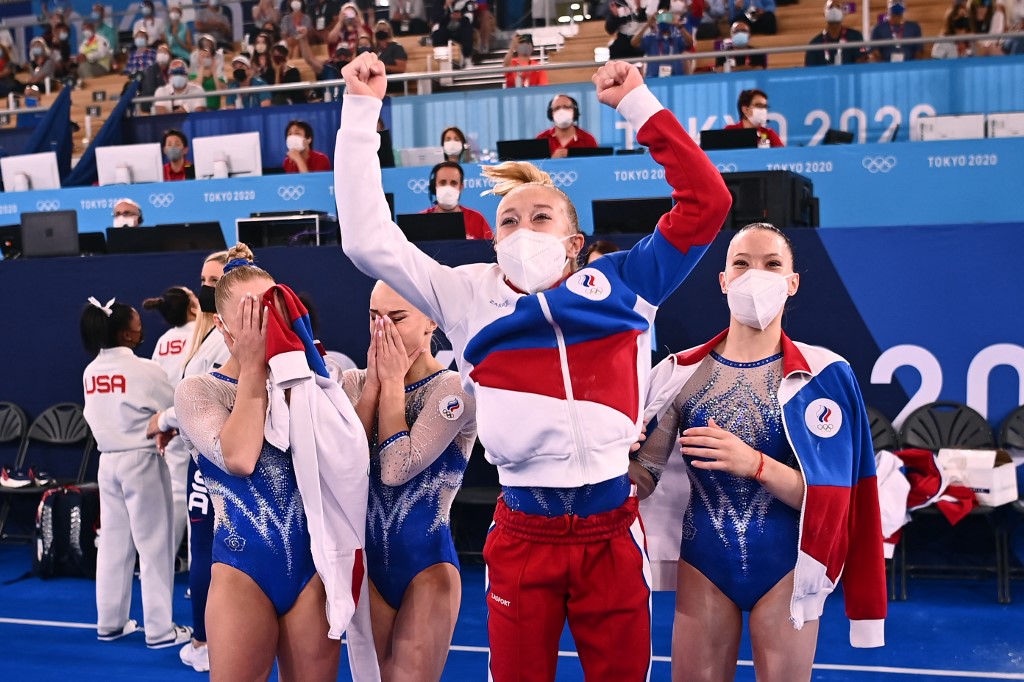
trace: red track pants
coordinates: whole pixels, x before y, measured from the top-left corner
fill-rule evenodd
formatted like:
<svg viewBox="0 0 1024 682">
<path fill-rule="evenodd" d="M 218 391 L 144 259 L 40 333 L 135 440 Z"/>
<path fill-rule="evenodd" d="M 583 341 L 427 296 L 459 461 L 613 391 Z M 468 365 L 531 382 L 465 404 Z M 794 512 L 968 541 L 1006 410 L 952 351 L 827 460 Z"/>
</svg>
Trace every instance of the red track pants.
<svg viewBox="0 0 1024 682">
<path fill-rule="evenodd" d="M 649 677 L 651 659 L 650 570 L 636 496 L 630 497 L 621 508 L 583 518 L 572 516 L 549 518 L 511 511 L 499 497 L 493 524 L 483 551 L 488 573 L 488 630 L 490 646 L 489 678 L 497 682 L 549 682 L 555 679 L 559 640 L 567 618 L 587 682 L 639 682 Z"/>
</svg>

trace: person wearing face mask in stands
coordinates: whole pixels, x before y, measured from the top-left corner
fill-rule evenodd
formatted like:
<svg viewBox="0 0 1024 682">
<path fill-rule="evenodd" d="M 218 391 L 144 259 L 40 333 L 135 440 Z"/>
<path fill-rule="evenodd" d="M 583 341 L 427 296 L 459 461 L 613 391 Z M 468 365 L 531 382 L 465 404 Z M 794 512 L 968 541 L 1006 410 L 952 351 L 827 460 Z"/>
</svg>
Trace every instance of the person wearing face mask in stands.
<svg viewBox="0 0 1024 682">
<path fill-rule="evenodd" d="M 838 0 L 826 0 L 824 13 L 827 27 L 810 41 L 810 45 L 835 44 L 841 47 L 828 50 L 810 50 L 805 53 L 805 66 L 822 66 L 848 64 L 865 61 L 867 56 L 865 48 L 845 48 L 841 46 L 845 43 L 863 41 L 863 36 L 861 32 L 851 28 L 844 27 L 842 23 L 844 15 L 842 6 Z"/>
<path fill-rule="evenodd" d="M 70 29 L 63 21 L 58 21 L 55 25 L 48 29 L 42 36 L 50 49 L 51 55 L 55 62 L 57 76 L 62 77 L 70 74 L 76 69 L 77 65 L 71 58 Z"/>
<path fill-rule="evenodd" d="M 205 91 L 200 85 L 190 82 L 188 76 L 188 72 L 184 61 L 180 59 L 175 59 L 170 62 L 169 75 L 169 82 L 156 90 L 155 96 L 165 96 L 172 97 L 190 94 L 201 94 Z M 154 103 L 154 113 L 159 114 L 174 113 L 189 113 L 205 110 L 205 99 L 200 97 L 191 98 L 166 100 Z"/>
<path fill-rule="evenodd" d="M 304 11 L 304 5 L 302 0 L 290 0 L 289 7 L 291 11 L 283 16 L 281 23 L 281 38 L 286 41 L 289 48 L 297 53 L 298 29 L 301 28 L 305 30 L 307 34 L 313 31 L 313 24 L 311 18 Z"/>
<path fill-rule="evenodd" d="M 146 97 L 154 96 L 157 90 L 169 84 L 170 80 L 169 70 L 171 59 L 171 53 L 169 47 L 165 44 L 160 44 L 155 51 L 154 61 L 142 71 L 142 76 L 139 91 L 140 95 Z M 145 102 L 141 107 L 143 113 L 151 113 L 153 105 Z"/>
<path fill-rule="evenodd" d="M 903 0 L 888 0 L 888 8 L 885 20 L 874 27 L 871 34 L 871 40 L 901 40 L 905 38 L 922 38 L 921 26 L 916 22 L 905 20 L 905 5 Z M 924 53 L 922 44 L 913 45 L 876 47 L 872 50 L 871 55 L 873 61 L 887 62 L 900 62 L 921 59 Z"/>
<path fill-rule="evenodd" d="M 723 56 L 716 58 L 716 71 L 720 72 L 745 71 L 759 69 L 763 70 L 767 68 L 767 54 L 754 54 L 753 55 Z M 721 50 L 735 50 L 756 49 L 750 42 L 750 30 L 749 25 L 741 21 L 733 23 L 730 30 L 731 38 L 723 42 Z"/>
<path fill-rule="evenodd" d="M 307 36 L 304 32 L 300 32 L 298 45 L 303 59 L 312 70 L 318 81 L 336 80 L 340 78 L 341 69 L 353 58 L 353 46 L 346 42 L 339 42 L 334 50 L 333 57 L 328 59 L 322 59 L 313 52 Z M 335 101 L 340 97 L 340 87 L 328 88 L 330 98 Z M 316 97 L 326 97 L 320 89 L 314 91 Z"/>
<path fill-rule="evenodd" d="M 142 226 L 142 214 L 141 207 L 133 200 L 127 198 L 117 199 L 114 205 L 112 227 L 117 228 L 133 228 Z"/>
<path fill-rule="evenodd" d="M 768 101 L 767 96 L 762 90 L 752 89 L 742 91 L 738 97 L 737 108 L 740 118 L 740 122 L 728 125 L 723 129 L 756 128 L 760 139 L 759 147 L 763 148 L 772 147 L 783 147 L 784 145 L 777 133 L 772 129 L 767 127 L 768 113 Z"/>
<path fill-rule="evenodd" d="M 510 43 L 509 49 L 504 58 L 503 66 L 507 68 L 511 67 L 532 66 L 541 65 L 540 61 L 532 58 L 534 47 L 531 34 L 514 34 Z M 510 72 L 505 74 L 505 88 L 548 85 L 548 76 L 546 70 L 536 70 L 524 72 Z"/>
<path fill-rule="evenodd" d="M 460 163 L 473 163 L 473 154 L 467 141 L 465 134 L 457 127 L 452 126 L 447 128 L 442 132 L 441 139 L 441 146 L 443 150 L 445 161 Z"/>
<path fill-rule="evenodd" d="M 972 32 L 970 20 L 966 13 L 966 7 L 958 6 L 947 10 L 942 31 L 940 35 L 944 36 L 963 35 Z M 955 43 L 936 43 L 932 46 L 931 57 L 935 59 L 946 59 L 968 57 L 974 55 L 973 46 L 969 43 L 964 41 Z"/>
<path fill-rule="evenodd" d="M 302 173 L 328 171 L 332 169 L 329 158 L 324 154 L 312 149 L 314 134 L 312 127 L 306 122 L 299 120 L 294 120 L 289 122 L 286 128 L 286 146 L 288 150 L 287 155 L 283 163 L 283 169 L 285 173 Z"/>
<path fill-rule="evenodd" d="M 146 32 L 150 45 L 154 46 L 157 41 L 164 39 L 166 28 L 166 22 L 163 16 L 158 16 L 152 0 L 143 0 L 141 7 L 142 18 L 138 19 L 133 25 L 133 33 L 136 33 L 140 29 Z"/>
<path fill-rule="evenodd" d="M 105 38 L 96 34 L 94 25 L 90 20 L 82 23 L 82 40 L 77 58 L 79 76 L 84 79 L 93 78 L 110 73 L 111 55 L 111 47 Z"/>
<path fill-rule="evenodd" d="M 537 135 L 537 139 L 548 139 L 551 154 L 551 158 L 565 158 L 569 155 L 567 149 L 574 147 L 598 147 L 597 141 L 592 135 L 578 126 L 580 114 L 578 103 L 567 95 L 561 94 L 555 96 L 548 105 L 547 118 L 554 123 L 553 127 Z"/>
<path fill-rule="evenodd" d="M 236 55 L 232 61 L 232 70 L 233 79 L 228 85 L 228 90 L 250 87 L 264 86 L 268 84 L 261 77 L 252 75 L 251 61 L 244 55 Z M 226 103 L 228 107 L 239 109 L 247 108 L 268 107 L 272 104 L 272 95 L 268 92 L 261 92 L 241 95 L 228 95 Z"/>
<path fill-rule="evenodd" d="M 262 72 L 261 77 L 269 84 L 294 84 L 302 82 L 302 78 L 298 69 L 288 64 L 289 46 L 283 42 L 279 42 L 272 47 L 268 67 Z M 272 105 L 303 104 L 308 101 L 307 89 L 294 89 L 286 91 L 272 93 Z"/>
<path fill-rule="evenodd" d="M 196 13 L 195 24 L 196 30 L 212 37 L 216 41 L 217 47 L 233 48 L 233 40 L 231 18 L 221 10 L 220 0 L 208 0 L 206 6 L 201 7 Z"/>
<path fill-rule="evenodd" d="M 31 85 L 43 86 L 48 78 L 52 79 L 55 74 L 55 63 L 51 56 L 51 53 L 49 48 L 41 37 L 33 38 L 30 44 L 29 57 L 29 61 L 28 65 L 30 69 L 29 78 L 26 84 Z"/>
<path fill-rule="evenodd" d="M 848 361 L 826 349 L 792 341 L 781 329 L 786 301 L 798 292 L 801 276 L 795 272 L 792 245 L 783 233 L 768 223 L 753 223 L 738 231 L 731 241 L 719 283 L 730 310 L 729 328 L 704 344 L 669 357 L 652 370 L 643 421 L 658 420 L 630 462 L 630 476 L 638 487 L 656 588 L 677 591 L 671 655 L 674 681 L 734 679 L 746 611 L 757 680 L 810 680 L 823 604 L 842 577 L 852 647 L 883 647 L 887 600 L 880 514 L 871 431 L 858 383 Z M 679 503 L 689 482 L 689 506 Z M 672 454 L 678 442 L 682 456 Z"/>
<path fill-rule="evenodd" d="M 166 41 L 171 50 L 173 56 L 189 61 L 193 48 L 192 34 L 187 25 L 183 20 L 180 7 L 176 5 L 170 7 L 168 24 L 165 35 Z"/>
<path fill-rule="evenodd" d="M 213 63 L 206 68 L 212 68 L 212 73 L 216 78 L 224 79 L 224 54 L 216 47 L 216 42 L 212 36 L 205 34 L 198 37 L 196 43 L 196 49 L 191 53 L 189 61 L 189 70 L 191 74 L 198 74 L 200 70 L 204 66 L 203 61 L 206 59 L 211 59 Z M 200 52 L 206 52 L 201 58 Z"/>
<path fill-rule="evenodd" d="M 420 213 L 462 213 L 467 239 L 493 239 L 492 229 L 483 214 L 473 209 L 461 206 L 459 202 L 464 186 L 464 173 L 462 168 L 457 162 L 446 161 L 436 165 L 431 171 L 428 188 L 433 205 Z"/>
<path fill-rule="evenodd" d="M 164 181 L 178 181 L 195 179 L 195 170 L 192 164 L 187 160 L 188 148 L 188 138 L 182 131 L 171 129 L 164 133 L 162 141 L 162 148 L 165 156 L 169 161 L 163 165 L 163 173 Z"/>
<path fill-rule="evenodd" d="M 402 45 L 395 41 L 390 23 L 382 20 L 375 25 L 375 31 L 376 51 L 380 62 L 384 64 L 388 74 L 406 73 L 408 57 L 406 52 Z"/>
<path fill-rule="evenodd" d="M 113 50 L 116 50 L 118 46 L 118 39 L 117 32 L 112 25 L 107 19 L 106 14 L 106 10 L 102 3 L 95 3 L 89 16 L 94 26 L 96 34 L 101 36 L 106 39 Z"/>
<path fill-rule="evenodd" d="M 693 41 L 688 31 L 677 23 L 676 15 L 671 12 L 660 12 L 649 17 L 646 24 L 646 30 L 638 32 L 632 39 L 632 45 L 643 50 L 645 56 L 650 57 L 682 54 L 693 46 Z M 646 65 L 646 78 L 684 75 L 692 71 L 693 61 L 678 60 L 669 62 L 651 62 Z"/>
<path fill-rule="evenodd" d="M 143 72 L 157 61 L 157 51 L 149 46 L 148 34 L 142 29 L 138 29 L 134 35 L 134 47 L 130 53 L 124 71 L 127 76 L 131 77 L 135 74 Z M 168 63 L 170 55 L 168 50 Z"/>
</svg>

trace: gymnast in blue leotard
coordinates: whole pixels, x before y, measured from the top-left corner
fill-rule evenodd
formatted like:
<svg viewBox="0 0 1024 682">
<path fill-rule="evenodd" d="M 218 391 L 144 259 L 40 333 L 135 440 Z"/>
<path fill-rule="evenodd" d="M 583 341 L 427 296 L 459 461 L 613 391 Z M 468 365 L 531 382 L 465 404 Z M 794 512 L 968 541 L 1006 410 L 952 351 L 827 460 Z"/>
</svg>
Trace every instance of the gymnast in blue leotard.
<svg viewBox="0 0 1024 682">
<path fill-rule="evenodd" d="M 271 446 L 263 437 L 267 410 L 266 317 L 261 297 L 275 282 L 265 271 L 251 264 L 251 252 L 242 244 L 229 251 L 229 261 L 216 288 L 217 323 L 232 357 L 217 373 L 184 378 L 176 390 L 175 407 L 181 431 L 203 475 L 214 510 L 213 562 L 206 617 L 211 679 L 268 679 L 276 660 L 282 680 L 336 680 L 341 644 L 328 638 L 325 588 L 314 567 L 304 509 L 290 453 Z"/>
<path fill-rule="evenodd" d="M 372 445 L 366 543 L 368 571 L 371 587 L 371 620 L 382 680 L 386 681 L 414 670 L 424 679 L 440 679 L 461 601 L 459 566 L 451 533 L 448 511 L 461 484 L 476 435 L 474 399 L 463 390 L 458 373 L 445 369 L 428 350 L 436 325 L 383 283 L 376 284 L 370 299 L 371 340 L 366 370 L 348 370 L 341 381 L 354 404 Z"/>
</svg>

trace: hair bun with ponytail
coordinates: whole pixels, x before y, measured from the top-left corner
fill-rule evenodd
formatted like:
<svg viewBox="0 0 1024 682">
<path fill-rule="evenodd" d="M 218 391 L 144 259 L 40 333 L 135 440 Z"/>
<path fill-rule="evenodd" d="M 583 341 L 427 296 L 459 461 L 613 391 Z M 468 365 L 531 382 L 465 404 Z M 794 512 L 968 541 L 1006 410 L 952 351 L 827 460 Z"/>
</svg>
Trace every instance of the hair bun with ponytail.
<svg viewBox="0 0 1024 682">
<path fill-rule="evenodd" d="M 548 173 L 528 162 L 506 162 L 496 165 L 483 167 L 482 171 L 484 176 L 496 182 L 495 186 L 490 190 L 491 194 L 502 197 L 519 187 L 527 185 L 541 185 L 555 188 L 554 183 Z"/>
</svg>

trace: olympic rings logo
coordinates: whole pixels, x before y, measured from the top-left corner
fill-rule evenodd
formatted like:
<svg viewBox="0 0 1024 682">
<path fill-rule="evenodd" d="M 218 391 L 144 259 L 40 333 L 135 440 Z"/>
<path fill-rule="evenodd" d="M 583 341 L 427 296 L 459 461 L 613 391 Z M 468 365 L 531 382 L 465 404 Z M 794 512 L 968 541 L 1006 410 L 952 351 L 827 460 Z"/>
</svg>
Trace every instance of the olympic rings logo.
<svg viewBox="0 0 1024 682">
<path fill-rule="evenodd" d="M 150 194 L 148 198 L 150 204 L 156 208 L 167 208 L 174 202 L 175 198 L 174 194 L 170 193 L 165 193 L 161 194 Z"/>
<path fill-rule="evenodd" d="M 564 171 L 560 172 L 554 172 L 549 174 L 553 182 L 556 187 L 568 187 L 573 185 L 578 179 L 578 174 L 574 171 Z"/>
<path fill-rule="evenodd" d="M 726 164 L 717 164 L 716 167 L 720 173 L 729 173 L 738 172 L 738 166 L 733 163 L 728 163 Z"/>
<path fill-rule="evenodd" d="M 429 185 L 428 179 L 410 179 L 407 184 L 409 190 L 416 194 L 423 194 L 427 192 Z"/>
<path fill-rule="evenodd" d="M 304 186 L 280 186 L 277 191 L 279 197 L 286 201 L 294 201 L 300 199 L 304 194 L 305 190 Z"/>
<path fill-rule="evenodd" d="M 43 200 L 37 201 L 36 206 L 37 211 L 44 212 L 55 211 L 60 209 L 61 204 L 59 200 L 56 199 L 52 200 Z"/>
<path fill-rule="evenodd" d="M 834 424 L 820 423 L 814 426 L 817 431 L 827 433 L 831 433 L 835 428 Z"/>
<path fill-rule="evenodd" d="M 876 157 L 864 157 L 862 160 L 862 166 L 872 174 L 881 173 L 889 173 L 897 164 L 897 159 L 893 156 L 880 156 Z"/>
</svg>

